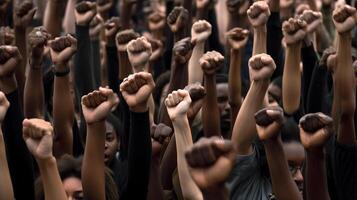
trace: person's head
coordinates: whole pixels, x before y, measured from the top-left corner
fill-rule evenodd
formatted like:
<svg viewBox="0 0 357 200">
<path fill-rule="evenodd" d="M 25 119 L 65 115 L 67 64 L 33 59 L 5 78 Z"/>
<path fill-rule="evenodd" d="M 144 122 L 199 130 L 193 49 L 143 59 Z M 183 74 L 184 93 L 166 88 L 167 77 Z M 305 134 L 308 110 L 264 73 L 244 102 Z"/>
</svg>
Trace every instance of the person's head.
<svg viewBox="0 0 357 200">
<path fill-rule="evenodd" d="M 268 92 L 269 104 L 272 106 L 278 106 L 280 101 L 281 101 L 282 95 L 282 77 L 277 77 L 271 82 L 268 88 Z"/>
<path fill-rule="evenodd" d="M 116 155 L 120 147 L 120 143 L 119 134 L 122 130 L 121 124 L 118 118 L 112 114 L 108 114 L 105 124 L 106 128 L 105 146 L 104 155 L 104 161 L 107 166 L 109 166 L 112 162 Z"/>
<path fill-rule="evenodd" d="M 303 182 L 304 180 L 302 168 L 304 164 L 305 156 L 305 151 L 303 146 L 300 141 L 299 130 L 298 126 L 294 120 L 290 118 L 286 120 L 283 127 L 281 131 L 281 136 L 283 143 L 283 147 L 292 177 L 296 183 L 300 191 L 304 190 L 303 189 Z"/>
<path fill-rule="evenodd" d="M 216 89 L 218 106 L 220 115 L 221 127 L 221 133 L 225 138 L 229 133 L 231 125 L 231 118 L 230 120 L 231 114 L 231 108 L 229 102 L 228 78 L 226 75 L 221 74 L 217 74 L 216 79 Z"/>
</svg>

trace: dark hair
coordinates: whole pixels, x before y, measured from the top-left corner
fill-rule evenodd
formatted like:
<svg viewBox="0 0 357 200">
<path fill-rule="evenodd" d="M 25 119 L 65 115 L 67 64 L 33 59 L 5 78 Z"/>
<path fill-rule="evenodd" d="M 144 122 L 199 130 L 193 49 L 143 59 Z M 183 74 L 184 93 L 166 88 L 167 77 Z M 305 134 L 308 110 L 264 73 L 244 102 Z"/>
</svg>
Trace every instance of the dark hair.
<svg viewBox="0 0 357 200">
<path fill-rule="evenodd" d="M 284 143 L 295 142 L 300 142 L 299 128 L 297 124 L 294 120 L 293 118 L 287 118 L 285 121 L 283 126 L 281 130 L 281 138 Z"/>
<path fill-rule="evenodd" d="M 120 133 L 123 133 L 123 127 L 122 123 L 119 119 L 119 118 L 114 115 L 115 114 L 109 113 L 106 119 L 106 121 L 112 125 L 115 131 L 115 133 L 117 137 L 117 138 L 119 141 Z"/>
</svg>

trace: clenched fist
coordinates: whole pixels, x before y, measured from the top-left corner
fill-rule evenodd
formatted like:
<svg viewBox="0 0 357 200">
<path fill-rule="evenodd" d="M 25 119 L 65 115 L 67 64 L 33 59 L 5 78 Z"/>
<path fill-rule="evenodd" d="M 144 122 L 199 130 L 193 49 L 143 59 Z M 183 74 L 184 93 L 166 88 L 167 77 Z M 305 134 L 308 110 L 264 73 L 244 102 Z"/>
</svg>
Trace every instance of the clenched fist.
<svg viewBox="0 0 357 200">
<path fill-rule="evenodd" d="M 82 1 L 76 5 L 75 12 L 75 16 L 76 24 L 82 26 L 88 26 L 91 21 L 96 14 L 97 12 L 96 7 L 96 3 L 88 1 Z"/>
<path fill-rule="evenodd" d="M 135 32 L 135 31 L 131 29 L 127 29 L 127 30 L 120 31 L 116 36 L 116 43 L 118 51 L 125 52 L 127 51 L 127 46 L 130 41 L 135 39 L 139 37 L 139 34 Z"/>
<path fill-rule="evenodd" d="M 186 24 L 189 17 L 189 13 L 188 12 L 185 8 L 181 7 L 175 7 L 171 12 L 167 18 L 167 22 L 172 32 L 175 33 L 179 31 L 180 30 L 184 29 L 185 25 Z"/>
<path fill-rule="evenodd" d="M 49 40 L 51 36 L 44 27 L 35 27 L 30 33 L 28 37 L 28 41 L 30 49 L 31 55 L 31 65 L 34 64 L 34 66 L 37 66 L 41 64 L 42 62 L 45 49 L 46 44 L 47 46 L 47 41 Z"/>
<path fill-rule="evenodd" d="M 259 138 L 263 141 L 266 140 L 272 139 L 276 139 L 279 135 L 280 130 L 283 125 L 284 119 L 283 111 L 282 108 L 278 107 L 269 107 L 258 111 L 255 115 L 256 125 Z"/>
<path fill-rule="evenodd" d="M 175 61 L 181 64 L 184 64 L 188 62 L 192 54 L 192 50 L 193 46 L 191 42 L 191 38 L 185 38 L 175 43 L 173 50 L 173 53 Z"/>
<path fill-rule="evenodd" d="M 308 114 L 301 118 L 299 123 L 300 131 L 300 135 L 301 141 L 303 145 L 306 149 L 309 149 L 319 147 L 323 147 L 330 137 L 332 136 L 333 132 L 333 120 L 331 117 L 327 116 L 322 113 L 315 113 L 313 114 Z"/>
<path fill-rule="evenodd" d="M 32 1 L 28 0 L 27 0 L 18 5 L 19 6 L 15 6 L 14 19 L 14 25 L 15 27 L 24 29 L 29 26 L 36 12 L 37 8 L 34 8 Z"/>
<path fill-rule="evenodd" d="M 302 41 L 306 35 L 307 33 L 307 26 L 306 22 L 300 19 L 298 19 L 290 18 L 289 20 L 284 22 L 282 27 L 284 36 L 284 40 L 287 45 L 297 44 L 297 43 Z"/>
<path fill-rule="evenodd" d="M 187 113 L 190 107 L 192 101 L 188 92 L 189 91 L 183 90 L 177 90 L 168 95 L 165 101 L 165 104 L 170 118 L 172 122 L 176 121 L 178 119 L 187 118 Z"/>
<path fill-rule="evenodd" d="M 169 143 L 170 135 L 173 133 L 172 128 L 166 125 L 161 123 L 162 124 L 154 125 L 153 124 L 151 134 L 152 142 L 152 157 L 158 159 L 160 155 L 162 146 Z"/>
<path fill-rule="evenodd" d="M 211 35 L 212 31 L 212 27 L 210 23 L 204 20 L 200 20 L 196 22 L 192 25 L 191 36 L 191 41 L 193 44 L 198 43 L 204 43 L 208 38 Z"/>
<path fill-rule="evenodd" d="M 129 58 L 129 60 L 135 72 L 143 71 L 150 58 L 152 51 L 151 45 L 144 36 L 139 38 L 131 41 L 127 46 L 127 50 Z"/>
<path fill-rule="evenodd" d="M 228 43 L 233 50 L 239 50 L 245 46 L 246 45 L 249 38 L 249 32 L 248 30 L 236 27 L 227 32 L 226 35 Z"/>
<path fill-rule="evenodd" d="M 305 10 L 300 17 L 300 19 L 305 21 L 307 24 L 307 32 L 309 33 L 313 33 L 322 23 L 322 16 L 321 12 L 315 12 L 311 10 Z"/>
<path fill-rule="evenodd" d="M 224 58 L 220 53 L 215 51 L 210 51 L 212 52 L 207 52 L 207 53 L 203 55 L 199 61 L 201 67 L 203 71 L 206 75 L 211 75 L 215 74 L 215 72 L 222 68 L 224 63 Z"/>
<path fill-rule="evenodd" d="M 50 123 L 45 121 L 41 119 L 25 119 L 23 122 L 23 138 L 29 150 L 32 154 L 37 160 L 45 160 L 49 159 L 53 157 L 52 151 L 53 145 L 53 128 Z"/>
<path fill-rule="evenodd" d="M 0 78 L 12 76 L 19 62 L 21 61 L 22 57 L 17 47 L 13 46 L 0 46 Z"/>
<path fill-rule="evenodd" d="M 230 13 L 233 14 L 237 14 L 241 15 L 245 14 L 250 5 L 250 1 L 246 0 L 227 0 L 226 3 L 227 8 Z"/>
<path fill-rule="evenodd" d="M 264 1 L 257 1 L 249 8 L 247 12 L 248 18 L 253 27 L 256 27 L 265 26 L 268 20 L 271 13 L 270 12 L 269 5 Z"/>
<path fill-rule="evenodd" d="M 53 40 L 49 42 L 50 50 L 52 61 L 55 65 L 59 67 L 59 66 L 66 65 L 73 55 L 76 53 L 77 49 L 77 40 L 72 36 L 68 34 L 67 36 L 58 37 Z"/>
<path fill-rule="evenodd" d="M 250 74 L 252 80 L 257 81 L 265 80 L 269 80 L 273 73 L 276 68 L 275 62 L 274 61 L 269 55 L 265 54 L 259 54 L 254 56 L 249 60 Z"/>
<path fill-rule="evenodd" d="M 124 98 L 130 109 L 134 112 L 146 112 L 148 109 L 148 102 L 149 98 L 152 93 L 153 89 L 155 88 L 155 84 L 153 78 L 151 74 L 146 72 L 138 72 L 140 73 L 135 73 L 124 79 L 120 86 L 120 90 Z"/>
<path fill-rule="evenodd" d="M 197 114 L 200 110 L 202 107 L 203 103 L 203 99 L 206 94 L 205 88 L 199 83 L 196 83 L 188 85 L 183 89 L 189 92 L 190 97 L 192 101 L 191 105 L 187 113 L 187 116 L 190 121 L 194 120 Z"/>
<path fill-rule="evenodd" d="M 99 39 L 99 35 L 101 32 L 104 26 L 104 21 L 102 17 L 98 14 L 91 20 L 91 21 L 89 25 L 90 27 L 89 33 L 92 40 L 97 40 Z"/>
<path fill-rule="evenodd" d="M 227 180 L 234 165 L 235 157 L 235 153 L 232 142 L 227 140 L 223 140 L 217 137 L 212 137 L 210 138 L 202 138 L 189 149 L 185 153 L 186 160 L 189 167 L 191 176 L 199 188 L 203 190 L 216 187 L 222 185 Z"/>
<path fill-rule="evenodd" d="M 323 55 L 321 57 L 320 62 L 320 66 L 328 67 L 327 68 L 328 70 L 332 72 L 334 72 L 335 68 L 337 64 L 337 58 L 336 49 L 332 47 L 327 48 L 329 49 L 324 50 Z"/>
<path fill-rule="evenodd" d="M 343 5 L 345 6 L 337 7 L 333 12 L 333 20 L 337 30 L 340 33 L 344 33 L 352 30 L 352 28 L 356 26 L 357 20 L 357 13 L 356 8 L 352 7 L 348 5 Z"/>
<path fill-rule="evenodd" d="M 119 17 L 112 17 L 111 19 L 107 20 L 107 21 L 104 26 L 105 28 L 105 33 L 107 40 L 108 45 L 115 45 L 115 37 L 119 30 L 120 30 L 121 26 L 121 22 Z"/>
</svg>

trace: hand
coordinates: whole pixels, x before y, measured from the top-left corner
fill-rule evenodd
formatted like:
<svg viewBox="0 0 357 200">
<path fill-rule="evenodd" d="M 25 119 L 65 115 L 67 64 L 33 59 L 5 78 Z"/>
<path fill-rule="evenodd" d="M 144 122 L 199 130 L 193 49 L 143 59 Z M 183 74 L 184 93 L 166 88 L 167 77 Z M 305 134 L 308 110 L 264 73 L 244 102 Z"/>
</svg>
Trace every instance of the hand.
<svg viewBox="0 0 357 200">
<path fill-rule="evenodd" d="M 196 8 L 199 9 L 207 9 L 211 7 L 213 7 L 216 2 L 216 0 L 196 0 Z"/>
<path fill-rule="evenodd" d="M 275 139 L 279 136 L 281 127 L 283 126 L 284 118 L 283 110 L 279 107 L 269 107 L 259 111 L 255 114 L 256 126 L 259 138 L 263 141 L 271 139 Z"/>
<path fill-rule="evenodd" d="M 9 77 L 13 75 L 16 68 L 19 62 L 21 61 L 22 57 L 17 47 L 15 46 L 0 46 L 0 78 L 7 77 Z"/>
<path fill-rule="evenodd" d="M 184 64 L 188 62 L 192 54 L 192 50 L 193 46 L 190 38 L 185 38 L 181 40 L 177 42 L 176 42 L 173 48 L 173 52 L 174 58 L 175 61 L 181 64 Z"/>
<path fill-rule="evenodd" d="M 300 19 L 298 19 L 290 18 L 289 20 L 284 22 L 283 25 L 284 42 L 288 45 L 291 45 L 296 44 L 300 42 L 305 38 L 307 31 L 307 26 L 306 22 Z"/>
<path fill-rule="evenodd" d="M 149 15 L 148 20 L 148 25 L 149 29 L 151 32 L 160 30 L 164 29 L 166 21 L 165 16 L 165 14 L 161 12 L 157 11 Z"/>
<path fill-rule="evenodd" d="M 51 36 L 44 27 L 35 27 L 30 33 L 28 37 L 28 39 L 31 55 L 30 62 L 32 66 L 38 66 L 42 63 L 45 50 L 45 48 L 49 39 Z"/>
<path fill-rule="evenodd" d="M 152 51 L 151 45 L 147 40 L 145 37 L 140 37 L 140 38 L 130 41 L 128 45 L 127 44 L 127 49 L 129 60 L 135 72 L 143 71 L 150 58 Z"/>
<path fill-rule="evenodd" d="M 131 111 L 136 112 L 141 112 L 139 113 L 146 112 L 148 109 L 148 100 L 152 92 L 155 87 L 155 84 L 153 78 L 151 74 L 146 72 L 141 72 L 131 75 L 125 79 L 124 80 L 120 86 L 120 90 L 123 96 Z"/>
<path fill-rule="evenodd" d="M 89 34 L 91 39 L 94 40 L 98 40 L 99 38 L 99 36 L 104 26 L 104 22 L 102 17 L 98 14 L 91 20 L 91 21 L 89 25 L 90 27 Z"/>
<path fill-rule="evenodd" d="M 236 14 L 242 15 L 246 13 L 248 8 L 249 8 L 250 2 L 251 1 L 243 0 L 227 0 L 226 3 L 227 8 L 230 13 L 233 14 L 238 13 Z"/>
<path fill-rule="evenodd" d="M 172 134 L 172 130 L 171 127 L 161 123 L 162 124 L 154 125 L 153 124 L 151 134 L 152 142 L 152 157 L 158 159 L 159 159 L 162 147 L 163 146 L 169 143 L 170 135 Z"/>
<path fill-rule="evenodd" d="M 193 179 L 199 188 L 202 190 L 224 185 L 225 181 L 227 180 L 233 168 L 235 161 L 235 153 L 232 142 L 228 140 L 223 140 L 217 137 L 213 137 L 209 138 L 202 138 L 186 151 L 185 155 L 187 163 L 190 169 L 189 171 Z"/>
<path fill-rule="evenodd" d="M 68 62 L 75 53 L 76 53 L 77 49 L 77 41 L 74 37 L 69 34 L 66 36 L 58 37 L 53 40 L 49 42 L 50 50 L 52 61 L 56 67 L 62 67 L 62 65 L 67 65 Z"/>
<path fill-rule="evenodd" d="M 127 46 L 130 41 L 138 38 L 139 36 L 139 34 L 135 32 L 135 31 L 131 29 L 126 29 L 128 30 L 120 31 L 116 36 L 116 43 L 118 51 L 125 52 L 127 51 Z"/>
<path fill-rule="evenodd" d="M 324 145 L 333 134 L 333 120 L 331 117 L 327 116 L 322 113 L 316 113 L 312 114 L 308 114 L 301 118 L 299 124 L 300 130 L 300 134 L 301 142 L 306 149 L 316 148 L 323 147 Z"/>
<path fill-rule="evenodd" d="M 175 33 L 179 31 L 179 30 L 183 30 L 188 19 L 189 15 L 188 11 L 185 8 L 181 7 L 175 7 L 168 16 L 167 18 L 167 22 L 172 32 Z"/>
<path fill-rule="evenodd" d="M 165 104 L 170 118 L 173 123 L 176 119 L 180 118 L 187 117 L 187 113 L 190 107 L 192 101 L 188 92 L 189 91 L 181 90 L 177 90 L 179 91 L 175 91 L 168 95 L 168 96 L 165 101 Z"/>
<path fill-rule="evenodd" d="M 249 60 L 250 74 L 252 80 L 256 81 L 265 80 L 269 80 L 273 73 L 276 68 L 275 62 L 274 61 L 269 55 L 265 54 L 259 54 L 254 56 Z"/>
<path fill-rule="evenodd" d="M 345 5 L 341 7 L 337 7 L 333 12 L 333 20 L 337 30 L 340 34 L 343 33 L 351 31 L 356 25 L 357 21 L 357 13 L 356 8 L 352 7 L 348 5 Z"/>
<path fill-rule="evenodd" d="M 81 102 L 84 117 L 87 124 L 92 124 L 104 121 L 109 113 L 118 105 L 119 101 L 117 97 L 113 91 L 111 89 L 100 87 L 99 90 L 96 90 L 82 97 Z"/>
<path fill-rule="evenodd" d="M 193 44 L 198 43 L 204 43 L 208 38 L 211 35 L 212 31 L 212 27 L 210 23 L 204 20 L 200 20 L 196 22 L 192 25 L 191 36 L 191 41 Z"/>
<path fill-rule="evenodd" d="M 97 0 L 97 7 L 98 13 L 105 14 L 113 7 L 113 0 Z"/>
<path fill-rule="evenodd" d="M 206 76 L 207 75 L 211 75 L 215 74 L 215 72 L 222 68 L 224 63 L 224 58 L 220 53 L 215 51 L 205 53 L 200 59 L 199 62 L 202 69 Z"/>
<path fill-rule="evenodd" d="M 9 27 L 0 27 L 0 45 L 13 45 L 15 37 L 14 32 L 14 30 Z"/>
<path fill-rule="evenodd" d="M 186 86 L 184 89 L 185 90 L 189 92 L 190 97 L 192 101 L 191 105 L 187 113 L 188 118 L 190 121 L 194 120 L 197 114 L 202 107 L 203 103 L 203 99 L 206 94 L 205 88 L 199 83 L 194 83 L 196 84 L 191 84 Z"/>
<path fill-rule="evenodd" d="M 164 52 L 164 47 L 162 42 L 160 41 L 162 40 L 158 40 L 152 37 L 148 37 L 147 39 L 148 41 L 151 45 L 152 49 L 152 53 L 149 60 L 152 61 L 158 60 L 163 54 Z"/>
<path fill-rule="evenodd" d="M 34 8 L 32 1 L 28 0 L 26 0 L 17 7 L 15 8 L 14 17 L 14 25 L 15 27 L 24 29 L 28 27 L 33 19 L 34 16 L 37 10 L 37 8 Z"/>
<path fill-rule="evenodd" d="M 317 28 L 321 25 L 322 25 L 322 16 L 321 12 L 315 12 L 311 10 L 305 10 L 299 18 L 307 23 L 307 33 L 311 33 L 315 32 Z"/>
<path fill-rule="evenodd" d="M 1 125 L 6 115 L 6 113 L 10 105 L 10 104 L 6 97 L 4 93 L 0 91 L 0 123 Z"/>
<path fill-rule="evenodd" d="M 302 15 L 305 10 L 308 11 L 308 10 L 312 10 L 308 4 L 307 3 L 303 3 L 299 5 L 298 5 L 295 11 L 295 15 L 298 16 Z"/>
<path fill-rule="evenodd" d="M 249 38 L 249 31 L 245 29 L 240 28 L 236 27 L 238 28 L 234 28 L 227 32 L 226 35 L 228 43 L 233 50 L 239 50 L 246 46 L 247 42 Z"/>
<path fill-rule="evenodd" d="M 265 26 L 268 20 L 271 13 L 270 12 L 269 5 L 264 1 L 257 1 L 249 8 L 247 12 L 248 18 L 253 27 L 256 27 Z"/>
<path fill-rule="evenodd" d="M 115 37 L 119 30 L 120 30 L 121 26 L 120 18 L 118 17 L 112 17 L 111 19 L 107 20 L 107 21 L 104 26 L 105 26 L 105 33 L 107 40 L 107 45 L 110 45 L 115 44 Z"/>
<path fill-rule="evenodd" d="M 23 124 L 23 138 L 29 150 L 32 154 L 38 161 L 45 160 L 49 159 L 53 157 L 52 151 L 53 145 L 53 128 L 50 123 L 45 121 L 41 119 L 24 119 Z"/>
<path fill-rule="evenodd" d="M 337 60 L 336 49 L 332 47 L 327 48 L 329 49 L 324 50 L 323 55 L 321 57 L 320 62 L 320 66 L 326 66 L 329 71 L 334 72 L 335 66 L 336 68 Z"/>
<path fill-rule="evenodd" d="M 80 26 L 88 26 L 91 21 L 96 14 L 97 13 L 96 8 L 96 3 L 88 1 L 82 1 L 76 5 L 75 12 L 75 16 L 76 24 Z"/>
</svg>

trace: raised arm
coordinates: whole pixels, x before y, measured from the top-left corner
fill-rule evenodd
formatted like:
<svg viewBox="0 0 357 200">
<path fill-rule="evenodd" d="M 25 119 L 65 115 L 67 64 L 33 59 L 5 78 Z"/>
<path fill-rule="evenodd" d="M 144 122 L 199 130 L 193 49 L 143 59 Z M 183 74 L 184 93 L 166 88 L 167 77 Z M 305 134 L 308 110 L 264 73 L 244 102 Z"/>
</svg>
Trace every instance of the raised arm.
<svg viewBox="0 0 357 200">
<path fill-rule="evenodd" d="M 82 107 L 84 116 L 87 126 L 87 136 L 82 168 L 82 182 L 84 195 L 85 199 L 105 200 L 106 198 L 105 191 L 104 160 L 105 132 L 105 118 L 118 103 L 118 99 L 115 96 L 112 90 L 105 88 L 100 88 L 82 97 Z"/>
<path fill-rule="evenodd" d="M 262 108 L 265 94 L 267 90 L 271 77 L 276 67 L 274 61 L 269 55 L 265 54 L 259 54 L 252 57 L 249 62 L 250 72 L 252 82 L 247 95 L 243 102 L 235 122 L 232 133 L 232 141 L 235 146 L 236 150 L 238 154 L 245 155 L 253 152 L 252 145 L 253 140 L 256 136 L 256 130 L 254 120 L 254 115 L 258 110 Z"/>
<path fill-rule="evenodd" d="M 187 23 L 192 23 L 188 21 L 189 19 L 189 12 L 183 7 L 175 7 L 168 16 L 167 18 L 167 22 L 169 26 L 169 27 L 174 34 L 174 41 L 175 43 L 179 41 L 188 36 L 188 31 L 186 31 L 187 27 Z"/>
<path fill-rule="evenodd" d="M 53 137 L 53 129 L 50 123 L 43 120 L 34 118 L 35 119 L 25 119 L 23 122 L 23 137 L 29 150 L 35 158 L 37 162 L 43 184 L 45 199 L 48 200 L 66 200 L 67 196 L 63 187 L 62 183 L 57 167 L 57 163 L 55 158 L 52 153 Z"/>
<path fill-rule="evenodd" d="M 123 29 L 130 29 L 131 27 L 131 21 L 132 9 L 135 4 L 136 4 L 136 0 L 123 0 L 122 2 L 121 0 L 120 11 L 120 19 L 122 20 L 123 24 Z"/>
<path fill-rule="evenodd" d="M 301 42 L 306 35 L 306 22 L 299 19 L 290 18 L 289 20 L 284 22 L 283 25 L 284 42 L 286 43 L 286 48 L 284 70 L 283 75 L 282 94 L 284 111 L 288 114 L 292 114 L 298 110 L 300 105 L 301 89 L 301 74 L 300 70 L 301 52 L 301 48 L 302 42 Z"/>
<path fill-rule="evenodd" d="M 109 12 L 110 10 L 113 6 L 114 5 L 114 1 L 112 0 L 97 0 L 97 8 L 98 12 L 100 15 L 104 20 L 104 21 L 108 20 L 109 16 Z"/>
<path fill-rule="evenodd" d="M 295 200 L 299 199 L 302 200 L 302 197 L 295 182 L 294 181 L 289 170 L 287 161 L 286 160 L 280 135 L 280 129 L 282 128 L 284 119 L 283 110 L 279 107 L 269 107 L 259 111 L 255 115 L 256 126 L 259 138 L 263 141 L 264 147 L 266 154 L 270 172 L 272 183 L 273 191 L 277 199 L 286 200 Z"/>
<path fill-rule="evenodd" d="M 183 196 L 184 199 L 192 199 L 194 200 L 203 199 L 202 193 L 198 187 L 193 180 L 189 173 L 188 165 L 187 164 L 184 153 L 189 147 L 193 145 L 192 137 L 190 128 L 187 117 L 187 112 L 189 108 L 191 103 L 191 99 L 188 92 L 184 90 L 178 90 L 168 95 L 165 101 L 169 116 L 172 121 L 174 127 L 174 131 L 176 140 L 177 156 L 177 164 L 180 183 Z"/>
<path fill-rule="evenodd" d="M 70 72 L 69 63 L 68 63 L 76 51 L 77 49 L 77 40 L 71 36 L 67 35 L 55 39 L 50 42 L 50 50 L 52 61 L 54 65 L 55 69 L 54 91 L 53 102 L 53 123 L 55 135 L 54 140 L 54 155 L 58 158 L 65 154 L 73 154 L 73 135 L 72 128 L 74 121 L 74 109 L 73 98 L 70 92 L 71 91 L 70 84 L 70 78 L 69 74 Z"/>
<path fill-rule="evenodd" d="M 337 140 L 340 144 L 356 144 L 356 138 L 354 128 L 354 113 L 356 105 L 355 98 L 356 89 L 354 73 L 352 66 L 351 40 L 352 40 L 351 32 L 352 28 L 356 26 L 357 20 L 357 14 L 356 9 L 350 6 L 346 5 L 345 6 L 335 9 L 333 15 L 334 22 L 338 33 L 337 60 L 337 64 L 336 68 L 334 72 L 334 95 L 338 97 L 339 101 L 337 107 L 339 119 Z"/>
<path fill-rule="evenodd" d="M 44 89 L 42 77 L 43 77 L 42 63 L 43 63 L 45 47 L 47 45 L 47 41 L 50 37 L 50 34 L 42 27 L 37 27 L 30 33 L 28 38 L 29 42 L 30 51 L 29 62 L 30 66 L 26 80 L 24 92 L 24 113 L 25 117 L 30 118 L 39 118 L 44 119 Z"/>
<path fill-rule="evenodd" d="M 62 27 L 62 20 L 65 13 L 68 0 L 48 0 L 47 3 L 44 15 L 43 22 L 44 26 L 53 37 L 58 37 L 61 35 Z"/>
<path fill-rule="evenodd" d="M 206 95 L 204 99 L 202 110 L 202 120 L 204 133 L 206 137 L 217 136 L 221 136 L 220 119 L 220 115 L 218 105 L 216 89 L 216 71 L 223 67 L 224 57 L 219 53 L 215 51 L 205 53 L 199 61 L 205 76 L 204 80 L 204 84 L 206 91 Z"/>
<path fill-rule="evenodd" d="M 130 41 L 139 37 L 139 35 L 131 29 L 127 29 L 127 30 L 120 31 L 116 36 L 116 43 L 118 52 L 119 66 L 119 80 L 122 80 L 128 76 L 133 72 L 128 56 L 127 50 L 127 46 Z"/>
<path fill-rule="evenodd" d="M 333 134 L 333 119 L 321 113 L 316 113 L 314 114 L 309 114 L 300 119 L 300 135 L 301 141 L 307 153 L 306 174 L 306 192 L 307 200 L 318 199 L 330 199 L 327 184 L 327 179 L 325 158 L 324 147 L 325 145 Z"/>
</svg>

